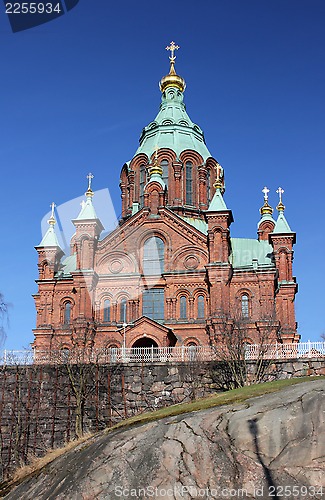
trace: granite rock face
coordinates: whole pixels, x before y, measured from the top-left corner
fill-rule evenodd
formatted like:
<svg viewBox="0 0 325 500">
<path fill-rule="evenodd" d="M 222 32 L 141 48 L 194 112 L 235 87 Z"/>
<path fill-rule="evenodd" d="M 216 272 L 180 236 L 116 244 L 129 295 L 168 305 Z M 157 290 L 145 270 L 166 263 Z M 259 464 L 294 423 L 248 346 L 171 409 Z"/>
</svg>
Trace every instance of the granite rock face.
<svg viewBox="0 0 325 500">
<path fill-rule="evenodd" d="M 325 380 L 319 380 L 294 385 L 279 392 L 248 400 L 240 405 L 224 406 L 169 418 L 143 425 L 98 436 L 60 457 L 34 477 L 27 480 L 5 497 L 11 499 L 77 500 L 132 498 L 164 498 L 181 499 L 204 498 L 260 498 L 264 499 L 281 498 L 325 498 Z"/>
</svg>

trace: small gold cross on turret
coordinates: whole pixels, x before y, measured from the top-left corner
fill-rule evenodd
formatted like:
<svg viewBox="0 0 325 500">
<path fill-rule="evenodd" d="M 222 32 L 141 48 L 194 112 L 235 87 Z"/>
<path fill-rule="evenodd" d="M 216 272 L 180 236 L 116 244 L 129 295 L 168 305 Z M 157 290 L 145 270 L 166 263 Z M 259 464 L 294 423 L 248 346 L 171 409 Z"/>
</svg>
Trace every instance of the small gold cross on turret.
<svg viewBox="0 0 325 500">
<path fill-rule="evenodd" d="M 51 208 L 51 215 L 49 221 L 48 219 L 48 224 L 52 226 L 54 226 L 56 222 L 54 214 L 54 209 L 55 211 L 56 206 L 54 202 L 52 202 L 50 206 Z"/>
<path fill-rule="evenodd" d="M 94 177 L 92 173 L 90 173 L 87 175 L 88 183 L 88 191 L 91 191 L 91 184 L 92 180 Z"/>
<path fill-rule="evenodd" d="M 284 190 L 280 187 L 279 187 L 276 192 L 279 194 L 279 199 L 281 205 L 282 202 L 282 196 L 284 192 Z"/>
<path fill-rule="evenodd" d="M 54 218 L 54 211 L 56 206 L 54 202 L 52 202 L 50 206 L 51 208 L 51 218 Z"/>
<path fill-rule="evenodd" d="M 175 62 L 176 56 L 174 54 L 176 49 L 177 51 L 180 47 L 178 45 L 177 46 L 173 40 L 170 45 L 166 47 L 166 51 L 167 50 L 171 52 L 171 56 L 169 58 L 171 62 Z"/>
<path fill-rule="evenodd" d="M 271 191 L 266 187 L 264 187 L 262 191 L 264 194 L 264 200 L 267 201 L 268 201 L 268 193 Z"/>
<path fill-rule="evenodd" d="M 221 165 L 217 162 L 215 163 L 217 163 L 215 167 L 216 175 L 217 180 L 221 180 L 222 174 L 222 169 Z"/>
</svg>

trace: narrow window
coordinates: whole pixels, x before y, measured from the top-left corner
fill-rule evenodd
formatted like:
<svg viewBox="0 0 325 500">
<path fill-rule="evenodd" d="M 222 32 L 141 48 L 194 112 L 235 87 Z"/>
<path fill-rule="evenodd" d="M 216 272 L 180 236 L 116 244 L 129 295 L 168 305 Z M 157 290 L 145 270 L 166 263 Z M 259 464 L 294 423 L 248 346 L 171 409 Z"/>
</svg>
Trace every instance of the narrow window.
<svg viewBox="0 0 325 500">
<path fill-rule="evenodd" d="M 104 302 L 104 313 L 103 318 L 105 323 L 111 322 L 110 321 L 110 300 L 106 299 Z"/>
<path fill-rule="evenodd" d="M 164 273 L 164 242 L 160 238 L 156 237 L 151 237 L 145 241 L 144 247 L 143 260 L 143 270 L 144 274 L 153 275 L 158 275 Z"/>
<path fill-rule="evenodd" d="M 127 300 L 124 298 L 123 298 L 120 303 L 120 322 L 122 323 L 126 323 L 127 311 Z"/>
<path fill-rule="evenodd" d="M 242 317 L 244 318 L 248 318 L 249 316 L 249 299 L 247 295 L 245 293 L 241 298 L 241 305 Z"/>
<path fill-rule="evenodd" d="M 168 186 L 168 160 L 162 160 L 161 165 L 161 167 L 163 171 L 162 177 L 165 184 Z"/>
<path fill-rule="evenodd" d="M 186 178 L 186 204 L 188 205 L 192 205 L 193 203 L 193 167 L 192 162 L 187 161 L 189 162 L 186 162 L 186 174 L 185 172 Z"/>
<path fill-rule="evenodd" d="M 70 323 L 71 315 L 71 302 L 66 302 L 64 305 L 64 324 L 67 325 Z"/>
<path fill-rule="evenodd" d="M 144 164 L 143 163 L 140 167 L 139 175 L 140 173 L 139 180 L 139 189 L 140 187 L 139 199 L 140 207 L 142 208 L 144 205 L 144 188 L 146 181 L 146 169 Z"/>
<path fill-rule="evenodd" d="M 197 318 L 200 319 L 204 319 L 205 317 L 205 298 L 203 295 L 199 295 L 197 301 Z"/>
<path fill-rule="evenodd" d="M 186 319 L 187 317 L 187 300 L 185 296 L 181 296 L 180 299 L 180 319 Z"/>
</svg>

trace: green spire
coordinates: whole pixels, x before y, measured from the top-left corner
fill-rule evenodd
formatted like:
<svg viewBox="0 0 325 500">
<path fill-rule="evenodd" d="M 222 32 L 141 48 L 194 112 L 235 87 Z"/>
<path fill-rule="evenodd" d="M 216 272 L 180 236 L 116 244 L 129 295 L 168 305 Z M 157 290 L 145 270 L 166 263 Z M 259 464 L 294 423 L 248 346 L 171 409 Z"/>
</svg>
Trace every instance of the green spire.
<svg viewBox="0 0 325 500">
<path fill-rule="evenodd" d="M 207 211 L 212 212 L 224 211 L 228 210 L 228 209 L 224 200 L 223 197 L 221 189 L 222 189 L 222 185 L 220 181 L 217 181 L 215 185 L 216 189 L 216 191 L 211 201 Z"/>
<path fill-rule="evenodd" d="M 284 215 L 285 206 L 284 205 L 282 201 L 282 196 L 284 192 L 284 191 L 280 186 L 277 191 L 279 195 L 279 203 L 276 207 L 279 213 L 273 233 L 292 233 L 292 231 Z"/>
<path fill-rule="evenodd" d="M 76 220 L 81 220 L 98 219 L 95 209 L 92 202 L 92 197 L 93 199 L 94 194 L 91 188 L 91 184 L 92 180 L 94 177 L 90 172 L 87 176 L 88 182 L 88 188 L 85 194 L 86 198 L 86 202 L 83 201 L 81 210 Z"/>
<path fill-rule="evenodd" d="M 292 231 L 284 215 L 283 211 L 280 211 L 276 223 L 273 233 L 292 233 Z"/>
<path fill-rule="evenodd" d="M 51 205 L 51 215 L 48 221 L 49 227 L 47 231 L 41 241 L 38 247 L 57 247 L 61 249 L 61 248 L 58 241 L 54 227 L 56 223 L 56 221 L 54 215 L 54 210 L 56 205 L 55 205 L 53 201 Z"/>
</svg>

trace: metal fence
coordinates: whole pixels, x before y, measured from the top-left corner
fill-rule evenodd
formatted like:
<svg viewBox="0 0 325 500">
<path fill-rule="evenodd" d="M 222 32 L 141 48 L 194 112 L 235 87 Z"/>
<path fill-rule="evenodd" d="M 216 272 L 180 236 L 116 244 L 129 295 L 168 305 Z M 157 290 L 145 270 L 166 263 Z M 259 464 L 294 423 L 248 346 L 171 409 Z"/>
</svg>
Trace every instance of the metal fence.
<svg viewBox="0 0 325 500">
<path fill-rule="evenodd" d="M 25 365 L 77 363 L 88 363 L 93 362 L 102 364 L 123 363 L 146 363 L 169 362 L 187 362 L 221 360 L 226 358 L 225 350 L 221 353 L 218 348 L 207 346 L 181 346 L 177 347 L 115 348 L 67 350 L 68 349 L 48 351 L 30 350 L 15 351 L 5 350 L 0 352 L 0 365 Z M 249 344 L 244 347 L 243 356 L 246 360 L 271 359 L 325 358 L 325 342 L 306 342 L 295 344 L 269 344 L 265 345 Z"/>
</svg>

